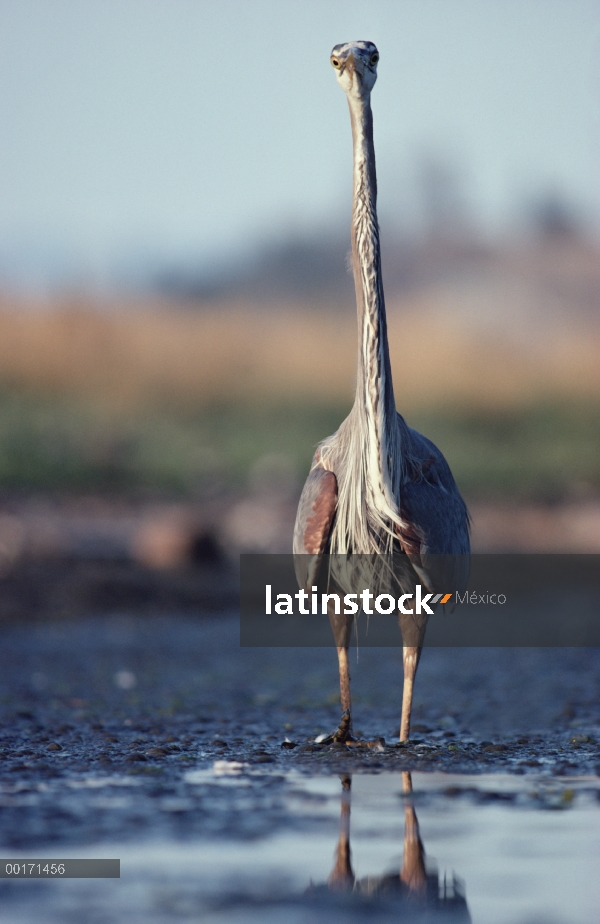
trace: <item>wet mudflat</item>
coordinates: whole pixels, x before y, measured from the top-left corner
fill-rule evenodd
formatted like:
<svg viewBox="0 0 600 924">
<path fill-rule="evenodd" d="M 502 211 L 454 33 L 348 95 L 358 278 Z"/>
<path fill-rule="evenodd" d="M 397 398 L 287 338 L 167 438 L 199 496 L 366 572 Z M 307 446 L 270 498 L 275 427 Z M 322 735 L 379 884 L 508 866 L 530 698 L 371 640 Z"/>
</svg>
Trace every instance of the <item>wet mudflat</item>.
<svg viewBox="0 0 600 924">
<path fill-rule="evenodd" d="M 0 882 L 0 913 L 6 920 L 141 921 L 312 921 L 381 919 L 435 920 L 588 922 L 596 919 L 598 840 L 600 653 L 592 649 L 425 649 L 418 678 L 412 742 L 397 746 L 402 671 L 400 650 L 362 649 L 352 663 L 356 728 L 374 746 L 364 749 L 314 743 L 316 736 L 330 731 L 339 721 L 334 650 L 239 649 L 237 617 L 224 613 L 203 618 L 120 616 L 4 628 L 0 685 L 0 837 L 3 856 L 121 857 L 121 881 Z"/>
</svg>

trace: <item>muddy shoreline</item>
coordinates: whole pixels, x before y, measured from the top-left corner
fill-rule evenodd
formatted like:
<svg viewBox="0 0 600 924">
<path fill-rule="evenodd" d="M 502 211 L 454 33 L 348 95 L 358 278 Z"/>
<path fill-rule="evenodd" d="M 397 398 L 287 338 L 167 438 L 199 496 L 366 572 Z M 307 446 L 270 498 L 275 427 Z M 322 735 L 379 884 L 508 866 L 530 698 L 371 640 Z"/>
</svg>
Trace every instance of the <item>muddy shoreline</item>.
<svg viewBox="0 0 600 924">
<path fill-rule="evenodd" d="M 355 726 L 363 738 L 383 741 L 370 748 L 315 743 L 315 737 L 334 728 L 339 718 L 335 653 L 328 649 L 239 649 L 239 622 L 231 610 L 197 619 L 178 613 L 161 616 L 118 615 L 5 627 L 1 652 L 0 732 L 0 838 L 5 850 L 87 842 L 111 836 L 126 840 L 164 831 L 166 817 L 177 820 L 179 836 L 193 837 L 209 833 L 243 837 L 269 832 L 277 822 L 277 811 L 230 812 L 227 801 L 189 798 L 189 773 L 223 767 L 223 773 L 248 774 L 255 792 L 274 792 L 290 769 L 310 774 L 373 773 L 404 770 L 472 774 L 496 772 L 557 778 L 600 774 L 598 719 L 600 652 L 594 649 L 426 649 L 418 675 L 412 742 L 400 746 L 396 740 L 401 690 L 401 651 L 363 649 L 352 662 Z M 126 780 L 128 809 L 89 798 L 112 788 L 114 779 Z"/>
</svg>

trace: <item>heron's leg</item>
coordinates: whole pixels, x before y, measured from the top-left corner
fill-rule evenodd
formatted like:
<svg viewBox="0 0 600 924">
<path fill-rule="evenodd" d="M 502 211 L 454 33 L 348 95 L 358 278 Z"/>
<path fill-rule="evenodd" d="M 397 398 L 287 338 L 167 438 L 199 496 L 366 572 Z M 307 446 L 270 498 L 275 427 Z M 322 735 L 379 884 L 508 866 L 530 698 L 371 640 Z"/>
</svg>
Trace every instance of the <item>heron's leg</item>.
<svg viewBox="0 0 600 924">
<path fill-rule="evenodd" d="M 411 713 L 414 681 L 422 649 L 419 647 L 409 647 L 405 646 L 403 649 L 403 657 L 404 677 L 401 718 L 400 731 L 400 741 L 403 742 L 409 739 Z"/>
<path fill-rule="evenodd" d="M 340 681 L 340 697 L 342 713 L 351 713 L 350 673 L 349 668 L 348 647 L 338 647 L 337 650 L 339 669 Z"/>
<path fill-rule="evenodd" d="M 352 628 L 352 618 L 342 613 L 336 614 L 333 604 L 329 600 L 328 613 L 337 649 L 340 683 L 340 695 L 342 714 L 340 725 L 334 735 L 335 740 L 344 741 L 351 736 L 351 704 L 350 681 L 348 650 Z"/>
</svg>

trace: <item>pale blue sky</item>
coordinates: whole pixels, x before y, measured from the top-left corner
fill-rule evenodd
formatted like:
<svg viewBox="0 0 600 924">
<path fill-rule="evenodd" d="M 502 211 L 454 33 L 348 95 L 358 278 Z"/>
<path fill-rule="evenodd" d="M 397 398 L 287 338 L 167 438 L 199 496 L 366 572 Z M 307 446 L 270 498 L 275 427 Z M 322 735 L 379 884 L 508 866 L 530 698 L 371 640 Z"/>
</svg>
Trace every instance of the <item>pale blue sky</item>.
<svg viewBox="0 0 600 924">
<path fill-rule="evenodd" d="M 0 282 L 43 287 L 48 279 L 83 283 L 108 281 L 131 260 L 217 260 L 276 236 L 348 221 L 351 157 L 348 112 L 328 59 L 333 44 L 355 38 L 375 40 L 380 51 L 379 79 L 373 95 L 382 213 L 410 219 L 414 163 L 421 150 L 442 150 L 464 167 L 471 203 L 488 232 L 507 228 L 522 201 L 554 187 L 594 216 L 600 213 L 599 155 L 600 5 L 592 0 L 208 0 L 0 0 Z"/>
</svg>

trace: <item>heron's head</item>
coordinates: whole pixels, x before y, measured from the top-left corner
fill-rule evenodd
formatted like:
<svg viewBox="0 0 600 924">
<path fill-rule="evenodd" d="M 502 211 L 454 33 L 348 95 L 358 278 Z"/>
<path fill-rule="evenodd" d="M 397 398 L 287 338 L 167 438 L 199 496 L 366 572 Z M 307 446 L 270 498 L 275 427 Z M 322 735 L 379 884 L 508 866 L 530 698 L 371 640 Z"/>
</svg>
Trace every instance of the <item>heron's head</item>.
<svg viewBox="0 0 600 924">
<path fill-rule="evenodd" d="M 368 96 L 375 83 L 377 76 L 377 64 L 379 60 L 379 53 L 374 43 L 367 41 L 356 41 L 336 45 L 332 50 L 330 60 L 335 70 L 338 82 L 347 95 L 360 98 Z"/>
</svg>

